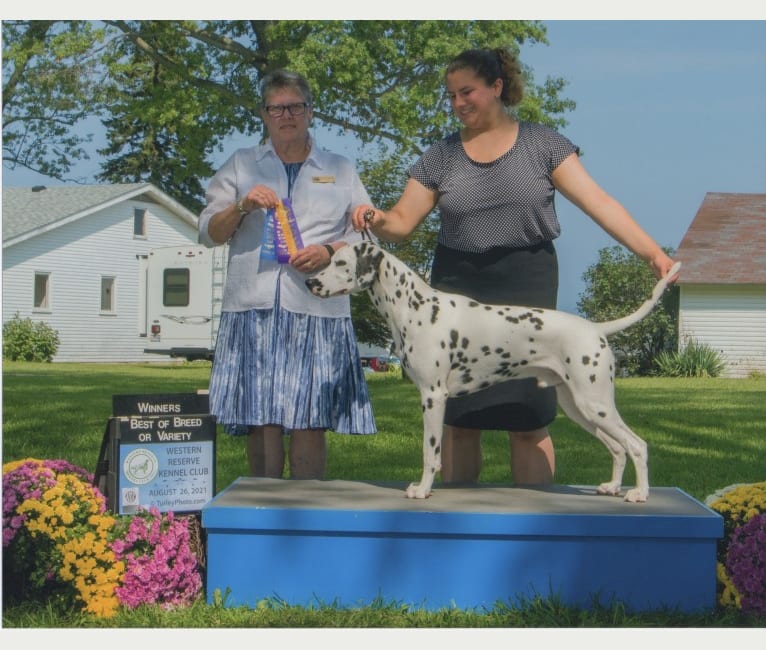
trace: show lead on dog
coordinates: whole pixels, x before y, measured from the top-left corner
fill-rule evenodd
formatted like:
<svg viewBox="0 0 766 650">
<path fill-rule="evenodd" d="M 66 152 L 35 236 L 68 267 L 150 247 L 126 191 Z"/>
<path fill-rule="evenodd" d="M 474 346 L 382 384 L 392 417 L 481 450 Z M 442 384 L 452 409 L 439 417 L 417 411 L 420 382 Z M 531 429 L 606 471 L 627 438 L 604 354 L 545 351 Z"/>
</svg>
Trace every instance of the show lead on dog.
<svg viewBox="0 0 766 650">
<path fill-rule="evenodd" d="M 553 241 L 561 233 L 553 202 L 556 189 L 618 241 L 647 262 L 657 277 L 663 277 L 674 263 L 616 200 L 609 195 L 591 178 L 579 160 L 579 149 L 565 137 L 549 127 L 515 119 L 508 107 L 518 106 L 523 96 L 523 78 L 519 62 L 506 48 L 465 50 L 448 64 L 445 75 L 446 93 L 454 113 L 462 124 L 461 130 L 432 145 L 410 169 L 410 177 L 398 202 L 387 212 L 365 204 L 356 209 L 352 218 L 357 229 L 369 228 L 383 241 L 402 241 L 408 237 L 437 205 L 442 219 L 431 275 L 431 285 L 443 291 L 462 294 L 484 303 L 521 305 L 555 309 L 558 286 L 558 265 Z M 554 388 L 538 389 L 534 379 L 510 381 L 464 397 L 450 398 L 446 409 L 441 474 L 444 483 L 477 482 L 481 467 L 480 430 L 509 430 L 512 475 L 515 484 L 545 484 L 553 481 L 555 466 L 554 447 L 547 428 L 556 416 L 556 397 Z"/>
<path fill-rule="evenodd" d="M 247 457 L 252 475 L 281 478 L 285 462 L 284 433 L 289 433 L 289 465 L 291 478 L 324 478 L 326 462 L 326 429 L 348 434 L 373 434 L 376 429 L 351 319 L 348 295 L 324 300 L 310 294 L 304 282 L 311 273 L 327 266 L 336 249 L 361 238 L 349 219 L 354 208 L 371 201 L 349 159 L 320 149 L 309 135 L 312 112 L 312 93 L 306 80 L 294 72 L 278 70 L 261 81 L 262 117 L 269 138 L 260 145 L 236 150 L 211 180 L 206 195 L 207 204 L 199 219 L 200 242 L 211 247 L 229 242 L 229 257 L 220 324 L 210 382 L 210 409 L 228 434 L 247 435 Z M 280 258 L 280 244 L 286 252 L 297 247 L 297 251 Z"/>
</svg>

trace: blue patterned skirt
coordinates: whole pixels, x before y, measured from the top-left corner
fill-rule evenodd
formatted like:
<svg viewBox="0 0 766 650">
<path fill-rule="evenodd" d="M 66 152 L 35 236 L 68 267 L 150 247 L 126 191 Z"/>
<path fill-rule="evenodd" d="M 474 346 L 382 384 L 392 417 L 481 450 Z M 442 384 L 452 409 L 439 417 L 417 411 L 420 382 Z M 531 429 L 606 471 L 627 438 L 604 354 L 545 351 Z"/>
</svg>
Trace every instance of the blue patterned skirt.
<svg viewBox="0 0 766 650">
<path fill-rule="evenodd" d="M 327 429 L 346 434 L 376 434 L 376 426 L 350 317 L 328 318 L 295 313 L 282 309 L 278 304 L 272 309 L 222 313 L 210 381 L 210 411 L 228 434 L 245 435 L 249 426 L 278 425 L 287 431 L 295 429 Z"/>
</svg>

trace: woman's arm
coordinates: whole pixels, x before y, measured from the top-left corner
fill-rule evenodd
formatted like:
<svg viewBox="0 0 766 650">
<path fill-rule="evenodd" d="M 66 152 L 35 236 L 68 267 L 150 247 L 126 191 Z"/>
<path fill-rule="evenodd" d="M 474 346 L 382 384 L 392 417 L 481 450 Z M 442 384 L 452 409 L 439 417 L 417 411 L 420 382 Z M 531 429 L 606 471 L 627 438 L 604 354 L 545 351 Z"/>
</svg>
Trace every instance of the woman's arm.
<svg viewBox="0 0 766 650">
<path fill-rule="evenodd" d="M 436 205 L 438 197 L 436 191 L 430 190 L 414 179 L 410 179 L 397 203 L 390 210 L 385 212 L 370 205 L 358 205 L 351 216 L 355 230 L 363 230 L 369 228 L 381 240 L 392 242 L 399 242 L 405 240 L 417 227 L 427 215 Z"/>
<path fill-rule="evenodd" d="M 664 277 L 673 265 L 673 261 L 661 248 L 641 227 L 618 201 L 605 192 L 590 176 L 580 161 L 577 154 L 572 153 L 554 170 L 552 177 L 554 185 L 558 191 L 585 213 L 612 237 L 648 263 L 657 277 Z"/>
</svg>

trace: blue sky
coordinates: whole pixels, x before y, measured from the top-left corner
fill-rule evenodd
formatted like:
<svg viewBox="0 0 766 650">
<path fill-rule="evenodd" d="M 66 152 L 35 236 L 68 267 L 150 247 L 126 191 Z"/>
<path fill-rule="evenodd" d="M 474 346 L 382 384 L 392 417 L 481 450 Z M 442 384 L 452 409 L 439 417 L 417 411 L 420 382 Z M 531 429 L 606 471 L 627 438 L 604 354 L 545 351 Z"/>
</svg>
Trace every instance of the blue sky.
<svg viewBox="0 0 766 650">
<path fill-rule="evenodd" d="M 662 246 L 677 247 L 707 192 L 766 193 L 766 21 L 746 20 L 588 21 L 546 21 L 549 45 L 523 46 L 521 60 L 532 67 L 538 82 L 549 76 L 561 76 L 569 82 L 563 93 L 578 104 L 561 131 L 584 150 L 583 164 L 604 189 L 617 198 Z M 557 207 L 563 234 L 557 241 L 560 269 L 559 309 L 574 311 L 583 286 L 582 273 L 597 260 L 598 250 L 615 242 L 565 199 L 558 196 Z M 359 154 L 354 141 L 316 133 L 321 144 L 355 159 Z M 3 167 L 3 185 L 27 185 L 51 181 L 18 169 L 14 173 Z M 78 175 L 88 175 L 97 170 L 97 158 L 78 168 Z M 220 161 L 245 141 L 234 137 Z"/>
</svg>

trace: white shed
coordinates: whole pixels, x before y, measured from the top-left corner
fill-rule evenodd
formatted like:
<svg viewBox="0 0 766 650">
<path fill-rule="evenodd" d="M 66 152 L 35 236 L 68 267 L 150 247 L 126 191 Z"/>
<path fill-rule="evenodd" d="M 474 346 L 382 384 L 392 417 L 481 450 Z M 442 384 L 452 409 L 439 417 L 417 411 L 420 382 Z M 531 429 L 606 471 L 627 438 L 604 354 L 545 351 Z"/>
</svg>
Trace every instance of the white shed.
<svg viewBox="0 0 766 650">
<path fill-rule="evenodd" d="M 144 353 L 146 341 L 145 323 L 141 323 L 143 292 L 140 261 L 153 248 L 197 243 L 197 216 L 150 183 L 45 187 L 4 187 L 2 193 L 3 257 L 2 317 L 4 323 L 15 316 L 44 322 L 59 332 L 60 344 L 54 362 L 117 362 L 158 361 L 158 356 Z"/>
<path fill-rule="evenodd" d="M 675 257 L 683 262 L 680 278 L 679 342 L 682 347 L 686 341 L 694 340 L 720 352 L 726 363 L 725 377 L 746 377 L 752 373 L 766 374 L 766 194 L 708 193 L 682 240 Z"/>
</svg>

